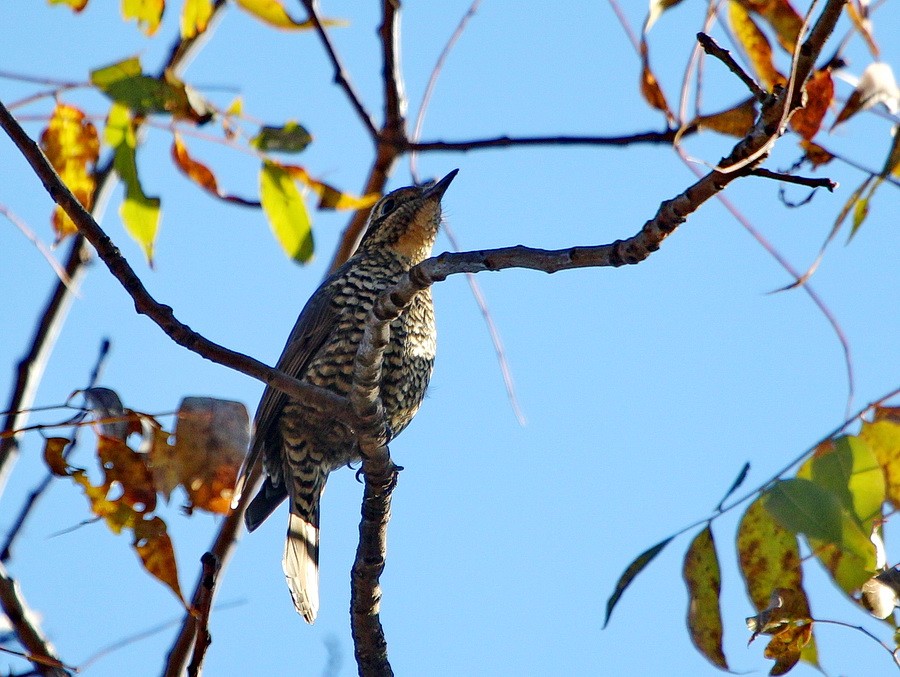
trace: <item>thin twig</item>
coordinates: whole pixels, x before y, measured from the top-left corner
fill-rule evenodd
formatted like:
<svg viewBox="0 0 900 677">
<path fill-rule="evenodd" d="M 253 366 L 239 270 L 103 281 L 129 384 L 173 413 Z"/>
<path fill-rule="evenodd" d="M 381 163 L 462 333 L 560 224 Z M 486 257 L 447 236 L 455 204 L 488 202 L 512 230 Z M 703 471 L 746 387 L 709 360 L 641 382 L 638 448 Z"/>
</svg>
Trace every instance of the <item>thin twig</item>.
<svg viewBox="0 0 900 677">
<path fill-rule="evenodd" d="M 771 179 L 786 183 L 790 183 L 815 188 L 825 188 L 831 193 L 838 187 L 838 183 L 828 178 L 819 178 L 798 176 L 770 170 L 763 168 L 756 168 L 750 172 L 750 175 L 765 178 Z"/>
<path fill-rule="evenodd" d="M 760 87 L 758 83 L 742 68 L 732 56 L 730 52 L 722 47 L 711 37 L 702 31 L 697 34 L 697 40 L 707 54 L 718 59 L 733 73 L 743 82 L 753 96 L 761 103 L 769 96 L 767 92 Z"/>
<path fill-rule="evenodd" d="M 461 152 L 484 149 L 539 146 L 626 146 L 639 143 L 656 144 L 671 144 L 675 138 L 678 131 L 675 127 L 660 131 L 650 131 L 624 135 L 566 135 L 513 137 L 505 135 L 480 139 L 457 141 L 409 141 L 401 146 L 400 150 L 416 152 L 432 151 Z M 695 133 L 697 129 L 695 125 L 685 130 L 682 135 Z"/>
<path fill-rule="evenodd" d="M 330 59 L 334 69 L 334 82 L 343 89 L 353 108 L 371 137 L 376 140 L 379 134 L 376 124 L 372 117 L 363 104 L 359 95 L 352 84 L 340 58 L 323 25 L 318 12 L 316 0 L 302 0 L 302 1 Z"/>
<path fill-rule="evenodd" d="M 219 569 L 219 561 L 215 554 L 206 551 L 201 558 L 202 569 L 201 574 L 200 589 L 202 593 L 199 603 L 191 609 L 197 616 L 197 629 L 193 653 L 187 672 L 189 677 L 200 677 L 202 665 L 207 649 L 212 641 L 208 628 L 209 619 L 217 576 Z"/>
<path fill-rule="evenodd" d="M 69 277 L 65 270 L 51 253 L 49 249 L 37 236 L 31 228 L 5 205 L 0 204 L 0 213 L 16 226 L 20 231 L 38 250 L 48 263 L 60 281 L 68 287 L 70 282 Z"/>
<path fill-rule="evenodd" d="M 823 619 L 812 619 L 814 623 L 821 624 L 830 624 L 858 631 L 867 636 L 881 646 L 892 658 L 896 667 L 900 667 L 900 657 L 896 651 L 889 646 L 870 631 L 861 626 L 848 623 L 842 621 Z"/>
</svg>

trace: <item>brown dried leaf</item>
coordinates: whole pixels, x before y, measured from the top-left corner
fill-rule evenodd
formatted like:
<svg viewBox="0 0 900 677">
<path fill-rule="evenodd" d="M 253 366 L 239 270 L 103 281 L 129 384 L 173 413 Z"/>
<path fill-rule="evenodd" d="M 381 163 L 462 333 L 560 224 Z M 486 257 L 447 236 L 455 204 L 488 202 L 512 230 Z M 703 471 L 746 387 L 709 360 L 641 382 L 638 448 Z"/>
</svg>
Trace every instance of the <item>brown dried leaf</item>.
<svg viewBox="0 0 900 677">
<path fill-rule="evenodd" d="M 749 4 L 739 0 L 732 0 L 729 4 L 729 22 L 736 38 L 742 46 L 756 73 L 758 78 L 766 88 L 770 90 L 777 84 L 786 84 L 786 79 L 774 66 L 771 46 L 768 40 L 750 16 L 744 5 Z"/>
<path fill-rule="evenodd" d="M 735 106 L 719 113 L 700 116 L 693 121 L 700 129 L 709 129 L 724 134 L 740 138 L 746 136 L 753 127 L 757 114 L 757 103 L 755 98 L 751 97 Z"/>
<path fill-rule="evenodd" d="M 140 519 L 134 526 L 134 541 L 133 545 L 145 568 L 148 572 L 171 589 L 186 607 L 186 604 L 179 585 L 177 566 L 172 543 L 167 531 L 166 524 L 161 518 L 155 516 L 151 519 Z"/>
<path fill-rule="evenodd" d="M 827 164 L 833 160 L 834 156 L 828 151 L 822 147 L 803 138 L 800 143 L 800 147 L 804 150 L 805 158 L 814 168 Z"/>
<path fill-rule="evenodd" d="M 207 166 L 191 158 L 186 149 L 180 135 L 176 133 L 173 136 L 173 142 L 171 153 L 173 160 L 181 171 L 189 178 L 202 188 L 216 196 L 222 196 L 214 174 Z"/>
<path fill-rule="evenodd" d="M 110 488 L 114 482 L 120 483 L 123 493 L 119 500 L 141 513 L 154 511 L 156 504 L 156 490 L 151 472 L 145 455 L 136 452 L 126 445 L 123 440 L 102 436 L 98 437 L 98 456 L 105 473 L 104 487 Z"/>
<path fill-rule="evenodd" d="M 796 111 L 791 118 L 790 123 L 792 127 L 803 139 L 810 141 L 820 129 L 822 121 L 834 97 L 834 85 L 829 68 L 817 70 L 806 83 L 806 105 L 801 109 Z"/>
<path fill-rule="evenodd" d="M 871 21 L 868 16 L 868 6 L 857 6 L 857 1 L 855 0 L 853 2 L 849 2 L 844 6 L 856 29 L 864 39 L 874 59 L 879 59 L 880 55 L 880 51 L 874 39 Z"/>
<path fill-rule="evenodd" d="M 192 506 L 216 513 L 225 513 L 229 511 L 235 483 L 249 443 L 249 414 L 242 403 L 202 397 L 188 397 L 183 400 L 179 408 L 175 433 L 174 453 L 180 466 L 181 482 L 185 488 Z"/>
<path fill-rule="evenodd" d="M 92 173 L 93 165 L 98 161 L 100 146 L 99 137 L 93 124 L 85 118 L 85 114 L 76 107 L 58 103 L 53 112 L 47 128 L 41 135 L 41 147 L 62 180 L 86 209 L 90 209 L 93 202 L 96 185 Z M 78 228 L 58 205 L 54 210 L 52 221 L 57 243 L 76 232 Z"/>
<path fill-rule="evenodd" d="M 642 68 L 641 74 L 640 89 L 642 95 L 650 106 L 665 113 L 668 120 L 674 119 L 661 87 L 657 79 L 650 68 L 649 61 L 649 51 L 645 36 L 641 41 L 640 48 Z"/>
<path fill-rule="evenodd" d="M 63 455 L 65 448 L 72 442 L 68 438 L 52 437 L 45 440 L 44 455 L 45 462 L 52 474 L 56 476 L 66 476 L 70 474 L 68 467 Z"/>
<path fill-rule="evenodd" d="M 689 631 L 695 647 L 713 664 L 725 670 L 729 669 L 722 647 L 723 631 L 720 604 L 721 574 L 711 529 L 708 525 L 694 538 L 685 556 L 683 567 L 683 577 L 688 588 L 689 602 L 687 621 Z"/>
<path fill-rule="evenodd" d="M 768 674 L 773 676 L 787 674 L 804 656 L 804 650 L 812 642 L 812 623 L 806 623 L 801 625 L 789 626 L 772 637 L 764 652 L 765 657 L 777 661 Z"/>
</svg>

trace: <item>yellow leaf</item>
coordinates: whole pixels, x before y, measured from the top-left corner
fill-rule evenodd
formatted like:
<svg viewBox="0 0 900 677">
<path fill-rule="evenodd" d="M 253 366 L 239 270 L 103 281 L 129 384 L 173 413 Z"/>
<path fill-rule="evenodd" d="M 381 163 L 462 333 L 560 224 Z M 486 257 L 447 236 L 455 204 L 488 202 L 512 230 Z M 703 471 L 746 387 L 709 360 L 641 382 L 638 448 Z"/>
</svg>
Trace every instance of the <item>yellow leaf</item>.
<svg viewBox="0 0 900 677">
<path fill-rule="evenodd" d="M 182 38 L 189 39 L 205 32 L 208 26 L 213 10 L 213 5 L 212 0 L 185 0 L 181 15 L 180 28 Z"/>
<path fill-rule="evenodd" d="M 885 477 L 887 485 L 887 499 L 895 509 L 900 508 L 900 418 L 893 420 L 885 416 L 872 422 L 864 422 L 858 436 L 866 441 L 872 450 Z"/>
<path fill-rule="evenodd" d="M 310 20 L 299 22 L 289 15 L 282 3 L 277 0 L 235 0 L 238 5 L 253 16 L 274 27 L 289 30 L 307 30 L 314 27 L 314 23 Z M 338 27 L 347 25 L 343 20 L 321 19 L 322 26 Z"/>
<path fill-rule="evenodd" d="M 799 14 L 795 11 L 788 0 L 738 0 L 744 9 L 758 14 L 774 29 L 780 45 L 788 52 L 792 52 L 803 21 Z"/>
<path fill-rule="evenodd" d="M 683 577 L 688 588 L 689 602 L 687 621 L 691 638 L 696 648 L 713 664 L 725 670 L 729 669 L 722 647 L 723 631 L 720 604 L 721 574 L 711 529 L 708 525 L 694 538 L 685 556 L 683 567 Z"/>
<path fill-rule="evenodd" d="M 327 184 L 311 177 L 303 167 L 292 165 L 283 165 L 284 169 L 288 171 L 293 178 L 307 186 L 319 196 L 318 209 L 348 210 L 358 210 L 367 208 L 374 204 L 380 197 L 376 192 L 361 197 L 342 192 Z"/>
<path fill-rule="evenodd" d="M 147 36 L 151 36 L 155 34 L 160 24 L 165 7 L 165 0 L 122 0 L 121 10 L 124 19 L 127 20 L 133 19 L 137 20 L 139 27 Z"/>
<path fill-rule="evenodd" d="M 736 38 L 742 46 L 758 77 L 766 88 L 771 90 L 775 84 L 786 84 L 786 79 L 774 68 L 772 50 L 768 40 L 747 12 L 742 3 L 737 0 L 732 0 L 729 4 L 729 21 Z"/>
<path fill-rule="evenodd" d="M 62 4 L 67 5 L 73 9 L 77 13 L 82 11 L 86 6 L 89 0 L 48 0 L 50 5 Z"/>
<path fill-rule="evenodd" d="M 171 589 L 182 603 L 186 605 L 179 584 L 176 560 L 172 543 L 167 531 L 165 522 L 157 516 L 150 519 L 140 519 L 134 526 L 134 547 L 146 570 L 152 575 Z"/>
<path fill-rule="evenodd" d="M 263 209 L 278 241 L 288 256 L 297 261 L 305 263 L 312 259 L 314 248 L 310 217 L 302 197 L 289 172 L 282 165 L 269 161 L 265 161 L 260 172 L 260 197 Z"/>
<path fill-rule="evenodd" d="M 128 108 L 121 104 L 114 103 L 110 110 L 105 133 L 106 142 L 115 149 L 114 166 L 125 187 L 125 199 L 119 211 L 128 233 L 142 248 L 148 261 L 152 266 L 153 258 L 153 247 L 158 230 L 160 215 L 160 202 L 158 198 L 146 196 L 138 178 L 136 159 L 136 143 L 135 125 Z"/>
<path fill-rule="evenodd" d="M 79 201 L 86 209 L 90 209 L 93 203 L 96 185 L 92 170 L 99 156 L 100 145 L 97 131 L 93 124 L 85 119 L 84 113 L 75 107 L 60 103 L 56 105 L 47 128 L 41 135 L 41 146 L 57 173 Z M 54 210 L 52 221 L 57 242 L 76 232 L 76 226 L 58 205 Z"/>
</svg>

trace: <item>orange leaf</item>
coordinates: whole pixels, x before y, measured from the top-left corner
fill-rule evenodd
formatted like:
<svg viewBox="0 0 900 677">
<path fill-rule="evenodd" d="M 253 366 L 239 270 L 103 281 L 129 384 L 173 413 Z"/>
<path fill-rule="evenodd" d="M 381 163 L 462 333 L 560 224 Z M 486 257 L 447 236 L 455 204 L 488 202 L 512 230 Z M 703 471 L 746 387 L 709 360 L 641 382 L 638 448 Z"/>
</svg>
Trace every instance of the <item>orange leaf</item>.
<svg viewBox="0 0 900 677">
<path fill-rule="evenodd" d="M 880 55 L 880 51 L 873 37 L 871 21 L 868 16 L 868 7 L 858 7 L 856 1 L 846 3 L 845 8 L 853 23 L 856 29 L 864 39 L 874 59 L 879 59 Z"/>
<path fill-rule="evenodd" d="M 105 486 L 109 487 L 115 482 L 122 486 L 123 494 L 120 500 L 141 513 L 153 511 L 156 506 L 156 491 L 152 474 L 144 454 L 139 454 L 126 445 L 123 440 L 101 436 L 98 439 L 98 457 L 105 472 Z"/>
<path fill-rule="evenodd" d="M 190 157 L 184 144 L 180 136 L 176 133 L 173 137 L 173 143 L 171 151 L 172 157 L 178 167 L 185 175 L 196 183 L 205 190 L 217 196 L 221 195 L 216 179 L 212 171 L 205 165 L 197 161 Z"/>
<path fill-rule="evenodd" d="M 307 186 L 319 196 L 318 209 L 355 210 L 364 209 L 374 204 L 380 197 L 376 192 L 360 197 L 340 191 L 333 187 L 310 176 L 304 168 L 296 165 L 283 165 L 284 169 L 288 171 L 291 177 Z"/>
<path fill-rule="evenodd" d="M 790 123 L 794 130 L 805 140 L 810 141 L 819 130 L 823 119 L 834 97 L 834 86 L 830 71 L 828 68 L 816 71 L 806 84 L 806 105 L 801 109 L 796 111 L 791 118 Z"/>
<path fill-rule="evenodd" d="M 85 114 L 77 108 L 59 103 L 55 108 L 47 128 L 41 135 L 41 147 L 62 180 L 86 209 L 90 209 L 93 202 L 95 187 L 95 181 L 91 171 L 99 156 L 100 144 L 96 129 L 90 121 L 85 120 Z M 68 216 L 57 206 L 54 211 L 52 220 L 57 242 L 76 232 L 77 228 Z"/>
<path fill-rule="evenodd" d="M 693 121 L 700 129 L 709 129 L 724 134 L 741 138 L 747 135 L 752 128 L 756 119 L 757 111 L 757 101 L 751 97 L 736 106 L 714 114 L 699 116 Z"/>
<path fill-rule="evenodd" d="M 156 516 L 149 520 L 143 519 L 137 522 L 134 527 L 134 547 L 146 570 L 152 575 L 171 589 L 185 606 L 186 604 L 179 585 L 177 566 L 172 542 L 168 534 L 165 522 L 160 518 Z"/>
<path fill-rule="evenodd" d="M 729 21 L 736 38 L 744 49 L 758 77 L 766 88 L 771 90 L 775 84 L 783 84 L 787 81 L 774 66 L 771 46 L 768 40 L 750 16 L 740 0 L 732 0 L 729 4 Z"/>
</svg>

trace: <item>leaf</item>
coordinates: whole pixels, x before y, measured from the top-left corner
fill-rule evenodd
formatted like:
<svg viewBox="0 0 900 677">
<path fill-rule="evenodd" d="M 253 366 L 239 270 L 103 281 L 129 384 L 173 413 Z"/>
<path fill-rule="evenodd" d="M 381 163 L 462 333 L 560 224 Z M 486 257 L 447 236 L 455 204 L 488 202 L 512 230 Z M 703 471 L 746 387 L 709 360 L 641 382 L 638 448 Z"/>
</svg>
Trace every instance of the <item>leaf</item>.
<svg viewBox="0 0 900 677">
<path fill-rule="evenodd" d="M 746 136 L 752 128 L 755 122 L 757 114 L 757 103 L 755 98 L 751 97 L 735 106 L 715 114 L 699 116 L 693 121 L 699 128 L 712 130 L 724 134 L 740 138 Z"/>
<path fill-rule="evenodd" d="M 127 20 L 133 19 L 137 20 L 139 28 L 148 36 L 154 35 L 159 27 L 165 7 L 165 0 L 122 0 L 121 10 L 124 19 Z"/>
<path fill-rule="evenodd" d="M 92 170 L 99 156 L 100 144 L 96 129 L 92 123 L 85 119 L 85 114 L 78 108 L 57 102 L 47 127 L 41 135 L 41 148 L 62 180 L 84 207 L 88 209 L 92 208 L 96 186 Z M 77 231 L 77 227 L 61 207 L 55 206 L 52 221 L 57 243 Z"/>
<path fill-rule="evenodd" d="M 876 575 L 863 584 L 860 602 L 874 616 L 886 620 L 893 612 L 894 608 L 900 604 L 900 571 L 896 568 L 891 568 Z"/>
<path fill-rule="evenodd" d="M 111 487 L 116 482 L 121 488 L 122 494 L 118 501 L 125 503 L 139 513 L 152 512 L 156 507 L 156 489 L 151 471 L 145 455 L 134 451 L 122 440 L 100 436 L 98 440 L 98 458 L 105 473 L 104 486 Z"/>
<path fill-rule="evenodd" d="M 645 38 L 642 38 L 640 49 L 641 62 L 642 66 L 640 85 L 641 94 L 650 106 L 665 113 L 668 119 L 674 118 L 668 105 L 664 94 L 655 76 L 650 68 L 648 46 Z"/>
<path fill-rule="evenodd" d="M 896 124 L 892 131 L 892 145 L 884 166 L 879 175 L 880 177 L 885 178 L 892 175 L 900 177 L 900 124 Z"/>
<path fill-rule="evenodd" d="M 801 533 L 817 539 L 837 544 L 842 544 L 842 525 L 840 504 L 835 496 L 807 479 L 788 479 L 776 482 L 764 495 L 764 504 L 769 513 L 785 528 L 794 533 Z"/>
<path fill-rule="evenodd" d="M 284 167 L 269 161 L 265 161 L 260 172 L 260 195 L 262 206 L 279 243 L 290 258 L 303 263 L 309 262 L 312 258 L 314 249 L 310 218 L 302 197 L 288 172 Z"/>
<path fill-rule="evenodd" d="M 190 39 L 205 32 L 206 31 L 213 12 L 213 4 L 212 0 L 185 0 L 180 20 L 180 32 L 183 39 Z"/>
<path fill-rule="evenodd" d="M 56 437 L 46 438 L 43 455 L 45 463 L 52 474 L 60 477 L 69 475 L 68 465 L 65 460 L 64 455 L 64 450 L 72 441 L 67 438 Z"/>
<path fill-rule="evenodd" d="M 859 438 L 865 441 L 872 451 L 876 460 L 884 475 L 886 483 L 886 498 L 895 509 L 900 509 L 900 420 L 896 421 L 886 416 L 871 422 L 864 421 L 859 434 Z"/>
<path fill-rule="evenodd" d="M 803 590 L 803 579 L 799 549 L 796 536 L 776 522 L 765 506 L 765 498 L 757 498 L 748 508 L 742 517 L 738 530 L 737 544 L 740 567 L 750 598 L 758 612 L 768 607 L 773 590 L 780 589 Z M 808 615 L 808 602 L 805 609 L 800 608 Z"/>
<path fill-rule="evenodd" d="M 125 187 L 125 198 L 119 210 L 127 232 L 141 246 L 151 266 L 153 261 L 153 248 L 158 229 L 160 216 L 160 199 L 146 196 L 138 178 L 136 162 L 136 135 L 134 122 L 127 107 L 121 104 L 114 103 L 110 110 L 105 131 L 106 142 L 114 149 L 114 167 Z"/>
<path fill-rule="evenodd" d="M 823 119 L 830 106 L 834 96 L 834 86 L 830 71 L 828 68 L 816 71 L 807 82 L 805 86 L 806 102 L 803 108 L 794 112 L 790 120 L 791 127 L 804 139 L 810 142 L 819 130 Z"/>
<path fill-rule="evenodd" d="M 294 121 L 288 121 L 283 127 L 263 126 L 258 134 L 250 140 L 251 145 L 264 152 L 275 151 L 290 153 L 298 153 L 304 150 L 311 142 L 312 138 L 306 129 Z"/>
<path fill-rule="evenodd" d="M 63 4 L 67 5 L 72 8 L 74 12 L 79 13 L 87 6 L 88 0 L 48 0 L 49 4 L 53 5 L 58 4 Z"/>
<path fill-rule="evenodd" d="M 712 533 L 708 524 L 693 540 L 686 553 L 683 566 L 683 577 L 688 589 L 689 602 L 687 620 L 688 628 L 695 647 L 713 664 L 725 670 L 729 669 L 722 647 L 723 631 L 720 604 L 721 574 Z"/>
<path fill-rule="evenodd" d="M 745 10 L 754 12 L 760 16 L 775 30 L 779 43 L 785 51 L 792 53 L 803 22 L 802 18 L 793 8 L 788 0 L 737 0 Z"/>
<path fill-rule="evenodd" d="M 664 11 L 679 4 L 683 0 L 650 0 L 649 12 L 645 21 L 643 32 L 646 34 L 652 27 Z"/>
<path fill-rule="evenodd" d="M 318 205 L 318 209 L 353 210 L 364 209 L 374 204 L 381 197 L 376 192 L 360 197 L 342 192 L 325 183 L 311 177 L 303 167 L 292 165 L 283 165 L 284 169 L 288 171 L 293 178 L 312 189 L 320 198 Z"/>
<path fill-rule="evenodd" d="M 606 614 L 604 622 L 604 628 L 608 624 L 613 610 L 624 592 L 642 570 L 672 541 L 674 537 L 668 537 L 642 553 L 631 562 L 620 577 L 616 584 L 613 594 L 609 597 L 606 607 Z"/>
<path fill-rule="evenodd" d="M 750 16 L 744 7 L 745 3 L 737 0 L 730 0 L 729 5 L 729 22 L 737 40 L 742 46 L 757 76 L 765 87 L 771 91 L 776 84 L 783 84 L 787 81 L 774 66 L 771 46 L 768 40 Z"/>
<path fill-rule="evenodd" d="M 897 112 L 900 107 L 900 92 L 890 64 L 882 62 L 875 62 L 866 67 L 862 74 L 856 87 L 832 125 L 832 130 L 840 124 L 844 122 L 857 113 L 873 107 L 878 104 L 884 104 L 892 114 Z"/>
<path fill-rule="evenodd" d="M 223 514 L 229 512 L 238 472 L 248 449 L 250 434 L 249 414 L 242 403 L 203 397 L 188 397 L 183 399 L 179 407 L 175 432 L 174 454 L 180 470 L 180 479 L 186 490 L 192 507 Z"/>
<path fill-rule="evenodd" d="M 804 650 L 810 643 L 812 639 L 812 623 L 804 623 L 799 625 L 789 626 L 772 637 L 764 652 L 765 657 L 776 661 L 775 665 L 771 668 L 769 674 L 774 676 L 786 674 L 802 659 Z"/>
<path fill-rule="evenodd" d="M 814 169 L 827 164 L 835 158 L 831 153 L 822 147 L 803 138 L 800 143 L 800 147 L 804 150 L 805 160 L 809 162 Z"/>
<path fill-rule="evenodd" d="M 91 83 L 112 100 L 129 108 L 135 115 L 142 116 L 153 114 L 170 114 L 177 119 L 184 119 L 199 124 L 203 124 L 211 119 L 213 114 L 211 108 L 196 91 L 189 87 L 172 72 L 168 70 L 161 78 L 143 74 L 139 59 L 133 57 L 106 67 L 92 71 L 90 75 Z"/>
<path fill-rule="evenodd" d="M 236 0 L 237 5 L 255 17 L 268 24 L 277 28 L 289 30 L 307 30 L 315 27 L 311 20 L 300 22 L 291 17 L 285 9 L 282 3 L 277 0 Z M 328 27 L 338 27 L 347 25 L 345 21 L 330 19 L 321 19 L 321 25 Z"/>
<path fill-rule="evenodd" d="M 177 567 L 173 546 L 164 521 L 157 516 L 148 519 L 142 519 L 135 524 L 133 546 L 146 570 L 152 575 L 171 589 L 185 606 L 187 605 L 181 591 L 178 578 Z"/>
<path fill-rule="evenodd" d="M 222 191 L 213 172 L 204 164 L 191 157 L 179 133 L 174 133 L 171 154 L 173 161 L 182 173 L 207 192 L 220 199 L 242 205 L 259 206 L 259 204 L 240 197 L 228 194 Z"/>
<path fill-rule="evenodd" d="M 872 26 L 871 21 L 868 17 L 868 5 L 862 7 L 865 13 L 865 17 L 860 11 L 855 2 L 849 2 L 844 6 L 853 23 L 855 28 L 865 41 L 873 58 L 877 60 L 880 54 L 880 51 L 872 33 Z"/>
</svg>

